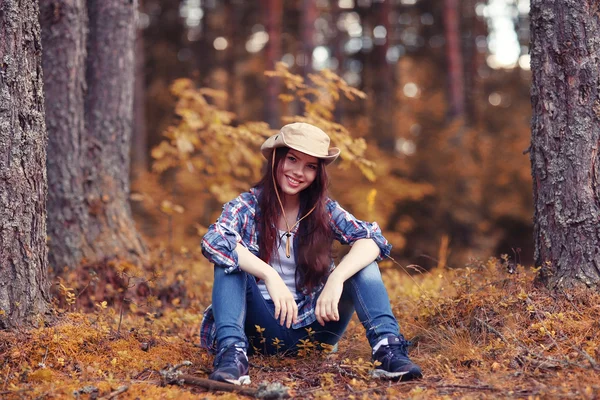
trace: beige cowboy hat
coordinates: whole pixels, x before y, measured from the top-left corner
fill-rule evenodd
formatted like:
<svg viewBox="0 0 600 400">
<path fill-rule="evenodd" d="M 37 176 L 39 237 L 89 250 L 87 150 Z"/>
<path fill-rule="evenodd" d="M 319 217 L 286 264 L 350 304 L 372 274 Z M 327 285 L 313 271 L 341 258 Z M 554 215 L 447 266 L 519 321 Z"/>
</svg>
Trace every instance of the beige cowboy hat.
<svg viewBox="0 0 600 400">
<path fill-rule="evenodd" d="M 335 147 L 330 147 L 330 138 L 323 130 L 313 125 L 306 123 L 291 123 L 282 127 L 278 133 L 268 138 L 261 146 L 261 152 L 266 159 L 269 159 L 273 149 L 281 147 L 288 147 L 323 160 L 326 165 L 331 163 L 340 155 L 340 149 Z"/>
</svg>

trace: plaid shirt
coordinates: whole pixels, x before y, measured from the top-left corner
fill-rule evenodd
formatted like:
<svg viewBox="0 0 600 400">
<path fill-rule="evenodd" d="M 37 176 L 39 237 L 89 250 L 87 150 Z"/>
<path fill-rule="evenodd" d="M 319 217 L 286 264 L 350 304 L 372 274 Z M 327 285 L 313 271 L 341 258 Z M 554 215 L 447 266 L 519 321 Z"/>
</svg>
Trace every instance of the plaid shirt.
<svg viewBox="0 0 600 400">
<path fill-rule="evenodd" d="M 202 251 L 205 257 L 212 263 L 224 268 L 226 274 L 241 272 L 238 261 L 238 256 L 235 248 L 239 242 L 257 257 L 259 253 L 256 218 L 260 192 L 259 188 L 253 188 L 224 205 L 222 213 L 215 224 L 211 225 L 202 241 Z M 373 239 L 380 249 L 378 261 L 390 255 L 391 246 L 383 236 L 377 223 L 370 223 L 358 220 L 351 214 L 345 210 L 335 201 L 327 198 L 326 207 L 330 217 L 330 226 L 335 237 L 341 244 L 350 245 L 359 239 L 368 238 Z M 301 297 L 298 301 L 298 322 L 292 325 L 293 330 L 310 325 L 316 320 L 315 311 L 317 294 L 322 290 L 322 285 L 309 293 L 301 293 Z M 208 349 L 212 352 L 216 352 L 216 329 L 212 306 L 208 306 L 204 313 L 201 329 L 201 346 Z M 299 230 L 297 225 L 292 232 Z"/>
</svg>

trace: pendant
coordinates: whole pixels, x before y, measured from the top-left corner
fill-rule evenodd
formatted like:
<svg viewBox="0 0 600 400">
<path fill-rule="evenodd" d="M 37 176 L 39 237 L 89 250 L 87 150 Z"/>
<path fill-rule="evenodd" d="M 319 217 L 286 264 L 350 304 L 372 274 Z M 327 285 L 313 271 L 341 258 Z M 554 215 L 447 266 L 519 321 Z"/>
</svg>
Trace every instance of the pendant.
<svg viewBox="0 0 600 400">
<path fill-rule="evenodd" d="M 286 256 L 287 258 L 291 258 L 290 238 L 291 236 L 290 232 L 287 232 L 286 235 Z"/>
</svg>

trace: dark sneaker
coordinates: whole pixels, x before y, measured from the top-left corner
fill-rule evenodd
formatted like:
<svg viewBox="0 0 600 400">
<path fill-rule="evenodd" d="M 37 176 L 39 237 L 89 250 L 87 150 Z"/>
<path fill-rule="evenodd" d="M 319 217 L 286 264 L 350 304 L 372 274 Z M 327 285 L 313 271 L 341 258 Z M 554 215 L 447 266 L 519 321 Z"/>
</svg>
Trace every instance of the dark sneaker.
<svg viewBox="0 0 600 400">
<path fill-rule="evenodd" d="M 409 359 L 407 351 L 408 342 L 402 338 L 398 337 L 388 337 L 386 342 L 382 343 L 373 355 L 373 361 L 377 361 L 381 364 L 376 366 L 371 375 L 378 378 L 406 381 L 422 378 L 422 372 L 420 368 Z"/>
<path fill-rule="evenodd" d="M 239 347 L 234 344 L 220 350 L 217 355 L 213 364 L 214 366 L 214 371 L 209 375 L 209 379 L 217 381 L 225 382 L 237 385 L 241 385 L 250 384 L 249 369 L 248 359 L 244 347 Z"/>
</svg>

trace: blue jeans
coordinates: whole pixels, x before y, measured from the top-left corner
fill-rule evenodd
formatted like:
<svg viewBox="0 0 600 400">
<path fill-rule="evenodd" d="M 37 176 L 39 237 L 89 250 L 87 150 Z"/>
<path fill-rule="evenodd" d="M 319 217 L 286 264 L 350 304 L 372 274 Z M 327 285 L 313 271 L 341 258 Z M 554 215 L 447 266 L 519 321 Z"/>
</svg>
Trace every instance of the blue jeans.
<svg viewBox="0 0 600 400">
<path fill-rule="evenodd" d="M 303 328 L 294 329 L 281 326 L 274 317 L 274 303 L 263 298 L 254 277 L 246 272 L 225 274 L 224 269 L 218 266 L 214 267 L 214 282 L 212 294 L 213 308 L 216 326 L 217 345 L 219 349 L 236 342 L 244 342 L 251 354 L 255 348 L 266 354 L 291 353 L 297 351 L 300 340 L 309 338 L 307 328 L 312 328 L 311 341 L 333 345 L 338 342 L 345 330 L 355 310 L 360 321 L 366 330 L 366 336 L 372 348 L 382 337 L 399 335 L 399 326 L 392 312 L 389 299 L 377 263 L 373 262 L 358 272 L 344 283 L 344 289 L 338 305 L 339 321 L 330 321 L 321 326 L 317 321 Z M 257 331 L 256 324 L 265 330 L 260 335 Z M 277 339 L 282 343 L 278 347 L 272 343 Z"/>
</svg>

